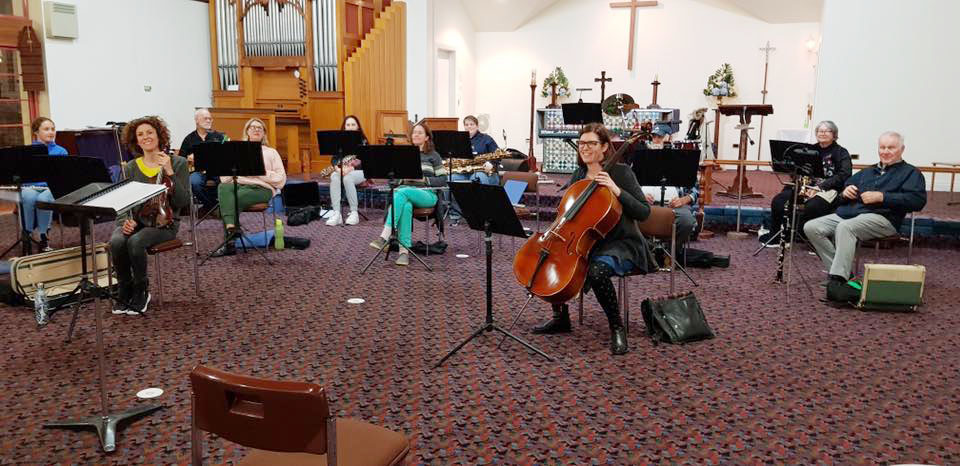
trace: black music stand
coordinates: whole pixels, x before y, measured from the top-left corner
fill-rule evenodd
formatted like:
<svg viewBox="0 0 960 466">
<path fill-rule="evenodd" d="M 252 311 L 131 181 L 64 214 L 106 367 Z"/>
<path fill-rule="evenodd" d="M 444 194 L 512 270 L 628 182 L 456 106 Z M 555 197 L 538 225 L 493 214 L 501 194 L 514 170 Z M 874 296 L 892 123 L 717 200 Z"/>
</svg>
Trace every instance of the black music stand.
<svg viewBox="0 0 960 466">
<path fill-rule="evenodd" d="M 435 149 L 441 157 L 446 159 L 448 164 L 448 184 L 454 182 L 452 178 L 453 172 L 452 162 L 454 158 L 462 158 L 469 159 L 473 157 L 473 152 L 472 145 L 470 141 L 469 132 L 463 131 L 441 130 L 437 130 L 433 132 L 433 140 Z M 452 205 L 456 206 L 456 209 L 459 214 L 459 207 L 456 203 L 456 199 L 452 197 L 452 193 L 450 193 Z M 447 209 L 444 215 L 449 216 L 452 209 Z"/>
<path fill-rule="evenodd" d="M 195 146 L 195 168 L 200 171 L 206 171 L 209 176 L 232 176 L 234 197 L 234 212 L 237 223 L 232 230 L 227 232 L 226 239 L 215 248 L 200 264 L 201 266 L 208 260 L 221 248 L 230 242 L 239 238 L 243 252 L 247 253 L 247 241 L 244 236 L 245 232 L 240 222 L 239 202 L 236 201 L 238 193 L 237 176 L 264 176 L 266 172 L 263 161 L 262 146 L 260 142 L 249 141 L 204 142 Z M 264 246 L 263 250 L 251 244 L 250 247 L 259 253 L 267 263 L 271 264 L 264 251 L 268 246 Z"/>
<path fill-rule="evenodd" d="M 365 177 L 389 179 L 390 213 L 392 225 L 390 237 L 362 270 L 361 274 L 365 273 L 380 254 L 385 252 L 385 261 L 389 259 L 390 247 L 397 242 L 397 227 L 398 223 L 394 198 L 394 192 L 401 179 L 423 179 L 423 173 L 421 165 L 419 148 L 411 145 L 370 145 L 359 147 L 358 156 L 364 169 Z M 416 253 L 408 249 L 408 253 L 424 266 L 429 271 L 433 270 Z"/>
<path fill-rule="evenodd" d="M 797 211 L 800 191 L 803 187 L 801 181 L 802 177 L 812 177 L 821 178 L 825 177 L 823 160 L 817 149 L 810 144 L 776 140 L 770 140 L 772 167 L 775 172 L 790 175 L 793 188 L 793 194 L 789 208 L 785 205 L 780 231 L 775 234 L 754 253 L 754 257 L 777 237 L 780 242 L 778 265 L 774 281 L 778 283 L 785 283 L 789 294 L 790 274 L 784 281 L 784 261 L 785 249 L 790 248 L 789 260 L 791 267 L 801 273 L 801 278 L 812 295 L 813 291 L 799 267 L 793 267 L 793 253 L 796 236 L 796 229 Z M 790 236 L 788 240 L 783 233 L 786 229 L 790 229 Z"/>
<path fill-rule="evenodd" d="M 92 230 L 95 219 L 114 217 L 147 200 L 146 199 L 132 204 L 119 212 L 109 208 L 84 206 L 83 201 L 104 190 L 104 184 L 92 183 L 50 203 L 38 202 L 38 207 L 55 211 L 62 215 L 69 214 L 78 218 L 81 230 L 80 234 L 81 262 L 82 277 L 73 293 L 81 295 L 76 303 L 68 334 L 69 341 L 80 309 L 87 300 L 111 300 L 109 289 L 110 285 L 110 272 L 108 272 L 108 289 L 99 286 L 95 264 L 92 281 L 88 269 L 88 262 L 96 264 L 94 258 L 88 261 L 87 254 L 96 255 L 96 245 L 93 240 Z M 164 407 L 163 405 L 147 405 L 116 413 L 109 413 L 106 393 L 105 368 L 105 354 L 104 350 L 101 311 L 94 309 L 99 384 L 101 403 L 101 414 L 83 418 L 44 423 L 43 428 L 94 428 L 97 432 L 104 452 L 113 452 L 116 448 L 116 432 L 121 422 L 142 416 Z M 89 251 L 87 236 L 90 236 Z"/>
<path fill-rule="evenodd" d="M 774 172 L 790 176 L 791 180 L 788 184 L 792 185 L 796 188 L 802 176 L 824 176 L 822 160 L 814 146 L 810 144 L 779 140 L 770 140 L 771 165 Z M 798 190 L 794 188 L 794 193 L 791 203 L 786 204 L 780 231 L 776 232 L 751 255 L 756 256 L 770 244 L 780 240 L 781 233 L 790 225 L 795 224 L 788 221 L 796 218 L 790 212 L 795 211 L 796 203 L 799 199 Z M 770 215 L 776 215 L 772 211 Z"/>
<path fill-rule="evenodd" d="M 659 185 L 661 192 L 660 205 L 665 206 L 665 194 L 667 186 L 682 187 L 691 187 L 696 186 L 700 160 L 700 151 L 687 149 L 640 149 L 634 155 L 632 167 L 640 186 L 654 186 Z M 667 256 L 695 287 L 700 285 L 689 275 L 683 264 L 679 263 L 663 245 L 657 242 L 655 249 Z M 686 246 L 690 238 L 685 238 L 684 245 Z"/>
<path fill-rule="evenodd" d="M 465 217 L 471 229 L 484 232 L 484 241 L 486 245 L 486 310 L 484 323 L 462 342 L 446 354 L 434 367 L 439 367 L 468 343 L 485 332 L 497 331 L 547 359 L 553 361 L 551 357 L 528 342 L 512 334 L 495 323 L 493 319 L 492 262 L 492 234 L 494 233 L 523 238 L 527 236 L 503 188 L 498 185 L 485 185 L 477 183 L 456 183 L 449 186 L 454 196 L 459 200 Z"/>
<path fill-rule="evenodd" d="M 16 196 L 18 227 L 18 239 L 2 252 L 1 258 L 19 245 L 26 251 L 26 246 L 33 238 L 23 234 L 25 223 L 24 223 L 21 203 L 22 185 L 26 183 L 45 181 L 47 173 L 39 164 L 42 157 L 48 154 L 48 149 L 46 145 L 36 145 L 16 146 L 0 148 L 0 185 L 16 185 Z"/>
<path fill-rule="evenodd" d="M 564 124 L 583 125 L 591 123 L 603 123 L 602 103 L 566 103 L 562 105 L 562 111 Z M 573 147 L 574 151 L 579 153 L 579 149 L 573 139 L 565 138 L 564 140 Z"/>
<path fill-rule="evenodd" d="M 341 193 L 344 193 L 343 159 L 345 155 L 357 154 L 357 148 L 361 146 L 362 142 L 361 133 L 357 131 L 334 130 L 330 131 L 316 131 L 319 153 L 322 154 L 335 155 L 338 159 L 338 165 Z M 345 227 L 346 223 L 341 221 L 340 226 Z M 340 206 L 335 206 L 338 213 Z M 321 216 L 324 217 L 326 213 L 321 212 Z M 331 210 L 335 207 L 331 205 Z"/>
</svg>

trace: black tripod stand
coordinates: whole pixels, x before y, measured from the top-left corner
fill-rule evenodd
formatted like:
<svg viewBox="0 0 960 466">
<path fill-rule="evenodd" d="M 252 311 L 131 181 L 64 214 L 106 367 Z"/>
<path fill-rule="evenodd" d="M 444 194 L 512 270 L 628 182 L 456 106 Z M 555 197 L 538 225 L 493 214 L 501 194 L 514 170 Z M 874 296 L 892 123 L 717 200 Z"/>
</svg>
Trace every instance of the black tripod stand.
<svg viewBox="0 0 960 466">
<path fill-rule="evenodd" d="M 468 132 L 464 131 L 436 130 L 433 133 L 433 140 L 435 145 L 435 149 L 441 157 L 447 159 L 447 171 L 448 185 L 458 181 L 453 181 L 453 169 L 452 165 L 454 158 L 469 159 L 473 157 L 473 152 Z M 450 206 L 458 206 L 455 199 L 451 193 L 447 193 L 448 201 Z M 448 208 L 444 214 L 443 222 L 451 213 L 453 208 Z M 470 182 L 466 180 L 461 182 Z"/>
<path fill-rule="evenodd" d="M 18 239 L 2 252 L 0 257 L 4 257 L 11 251 L 20 246 L 25 256 L 29 252 L 32 239 L 25 231 L 24 214 L 21 201 L 24 183 L 45 181 L 45 174 L 38 165 L 42 161 L 41 156 L 47 155 L 48 151 L 46 145 L 37 145 L 17 146 L 0 148 L 0 185 L 12 185 L 16 187 L 15 198 L 7 199 L 17 203 Z"/>
<path fill-rule="evenodd" d="M 107 290 L 99 285 L 96 268 L 91 281 L 88 267 L 88 246 L 92 257 L 96 257 L 96 247 L 92 237 L 94 219 L 98 217 L 112 217 L 150 198 L 140 199 L 119 209 L 103 207 L 88 207 L 84 203 L 112 190 L 114 186 L 102 190 L 103 185 L 91 184 L 51 203 L 39 202 L 38 206 L 65 214 L 77 215 L 80 225 L 81 271 L 82 277 L 74 292 L 79 295 L 68 333 L 68 342 L 73 331 L 79 311 L 85 302 L 93 300 L 110 300 L 109 277 Z M 101 310 L 94 308 L 101 413 L 89 417 L 44 423 L 44 428 L 92 428 L 96 430 L 102 447 L 105 452 L 113 452 L 116 448 L 116 433 L 120 423 L 149 413 L 164 407 L 161 405 L 147 405 L 116 413 L 110 413 L 106 394 L 105 363 Z M 154 196 L 163 192 L 159 191 Z"/>
<path fill-rule="evenodd" d="M 788 301 L 792 275 L 790 273 L 791 268 L 797 271 L 809 292 L 813 296 L 813 291 L 800 268 L 793 263 L 793 256 L 797 230 L 797 213 L 800 193 L 804 188 L 802 180 L 807 177 L 814 178 L 821 178 L 825 176 L 823 161 L 818 151 L 803 143 L 786 143 L 782 141 L 771 140 L 771 149 L 772 167 L 775 172 L 787 174 L 791 177 L 793 187 L 790 205 L 785 205 L 783 214 L 784 218 L 781 228 L 777 235 L 780 241 L 777 267 L 774 282 L 787 285 L 786 290 Z M 788 238 L 786 234 L 788 230 L 790 233 Z M 763 244 L 761 249 L 767 246 Z"/>
<path fill-rule="evenodd" d="M 645 186 L 659 186 L 660 192 L 660 206 L 666 206 L 666 192 L 668 186 L 695 186 L 697 182 L 697 174 L 699 170 L 700 156 L 699 151 L 690 149 L 642 149 L 636 151 L 633 157 L 632 168 L 640 185 Z M 670 252 L 659 240 L 654 243 L 654 254 L 659 253 L 670 259 L 671 263 L 675 265 L 694 286 L 699 286 L 686 270 L 685 263 L 678 262 L 675 256 L 676 251 Z M 680 239 L 685 250 L 689 245 L 690 237 Z"/>
<path fill-rule="evenodd" d="M 391 244 L 397 244 L 398 228 L 398 214 L 395 202 L 395 190 L 401 179 L 419 179 L 423 178 L 419 149 L 415 146 L 377 145 L 369 145 L 358 148 L 358 155 L 364 168 L 365 175 L 374 178 L 385 178 L 389 180 L 390 214 L 391 231 L 389 238 L 362 270 L 361 274 L 365 273 L 373 263 L 381 254 L 385 254 L 385 260 L 389 260 Z M 408 253 L 428 270 L 433 271 L 416 253 L 408 249 Z"/>
<path fill-rule="evenodd" d="M 197 170 L 207 172 L 209 176 L 231 176 L 233 185 L 235 226 L 226 232 L 225 239 L 199 264 L 202 265 L 219 251 L 238 238 L 242 249 L 246 254 L 248 246 L 240 219 L 239 201 L 238 194 L 239 189 L 238 176 L 262 176 L 266 174 L 263 159 L 261 143 L 249 141 L 206 142 L 195 146 L 195 165 Z M 269 246 L 265 244 L 262 249 L 250 244 L 249 247 L 258 252 L 268 264 L 271 264 L 264 251 Z"/>
<path fill-rule="evenodd" d="M 502 187 L 472 183 L 456 183 L 450 187 L 461 206 L 471 229 L 484 231 L 484 240 L 486 247 L 486 308 L 484 323 L 462 342 L 447 353 L 434 367 L 438 367 L 468 343 L 485 332 L 496 331 L 511 339 L 516 341 L 532 351 L 551 361 L 551 357 L 528 342 L 512 334 L 495 323 L 493 319 L 492 264 L 492 234 L 497 233 L 526 239 L 526 234 Z"/>
</svg>

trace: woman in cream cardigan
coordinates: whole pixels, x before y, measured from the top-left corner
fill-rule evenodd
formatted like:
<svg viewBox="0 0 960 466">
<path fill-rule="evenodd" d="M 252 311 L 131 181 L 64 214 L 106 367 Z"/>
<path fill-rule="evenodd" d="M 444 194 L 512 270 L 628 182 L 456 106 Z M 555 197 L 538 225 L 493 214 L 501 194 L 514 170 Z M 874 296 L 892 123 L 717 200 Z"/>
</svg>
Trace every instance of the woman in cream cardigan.
<svg viewBox="0 0 960 466">
<path fill-rule="evenodd" d="M 277 150 L 268 146 L 268 141 L 266 135 L 266 124 L 258 118 L 252 118 L 246 122 L 243 131 L 243 140 L 252 141 L 261 143 L 265 174 L 261 176 L 237 176 L 237 193 L 234 197 L 233 177 L 221 176 L 221 182 L 218 188 L 218 198 L 220 206 L 220 214 L 227 237 L 231 236 L 238 220 L 235 214 L 235 206 L 240 213 L 249 206 L 260 203 L 268 203 L 282 188 L 287 180 L 283 162 Z M 214 256 L 235 255 L 234 243 L 230 241 L 213 254 Z"/>
</svg>

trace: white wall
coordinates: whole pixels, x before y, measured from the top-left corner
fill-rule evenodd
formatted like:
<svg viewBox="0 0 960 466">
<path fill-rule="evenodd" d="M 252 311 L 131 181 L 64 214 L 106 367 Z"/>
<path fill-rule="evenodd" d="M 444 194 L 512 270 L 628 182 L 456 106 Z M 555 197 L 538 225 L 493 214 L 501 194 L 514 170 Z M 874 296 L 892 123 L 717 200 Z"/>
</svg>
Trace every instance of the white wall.
<svg viewBox="0 0 960 466">
<path fill-rule="evenodd" d="M 681 134 L 685 134 L 688 115 L 692 110 L 714 103 L 701 94 L 707 79 L 724 61 L 732 65 L 739 95 L 734 102 L 760 104 L 763 76 L 763 53 L 758 50 L 769 40 L 777 50 L 771 54 L 768 102 L 774 106 L 775 114 L 765 119 L 764 139 L 772 138 L 780 128 L 802 128 L 814 88 L 816 56 L 805 48 L 806 39 L 819 36 L 819 23 L 779 24 L 767 23 L 723 3 L 710 0 L 672 0 L 657 7 L 638 9 L 637 46 L 633 73 L 626 70 L 627 48 L 630 14 L 628 9 L 610 9 L 609 2 L 562 0 L 514 32 L 481 32 L 476 34 L 477 107 L 468 111 L 491 114 L 490 133 L 499 136 L 502 128 L 507 131 L 510 146 L 524 150 L 529 126 L 530 68 L 537 68 L 538 86 L 555 66 L 562 66 L 573 87 L 593 87 L 594 91 L 583 94 L 584 101 L 599 101 L 600 88 L 593 80 L 603 70 L 615 80 L 607 85 L 607 95 L 619 92 L 628 93 L 644 106 L 651 101 L 652 88 L 649 84 L 657 73 L 661 82 L 658 99 L 660 106 L 680 108 L 684 123 Z M 724 118 L 721 135 L 721 158 L 736 158 L 736 150 L 730 146 L 739 140 L 734 118 Z M 747 158 L 757 159 L 757 147 L 752 145 Z M 546 106 L 548 99 L 540 99 L 538 87 L 537 107 Z M 770 159 L 765 146 L 763 158 Z"/>
<path fill-rule="evenodd" d="M 860 163 L 874 163 L 878 160 L 876 148 L 878 135 L 886 130 L 895 130 L 905 135 L 907 148 L 903 158 L 915 165 L 929 165 L 935 161 L 960 162 L 954 145 L 957 109 L 960 105 L 960 91 L 956 88 L 960 78 L 960 31 L 955 24 L 960 15 L 960 2 L 953 0 L 919 0 L 908 2 L 897 0 L 825 0 L 823 12 L 823 41 L 821 49 L 815 115 L 817 119 L 832 119 L 839 125 L 841 143 L 852 153 L 860 153 Z M 948 189 L 948 175 L 938 177 L 938 189 Z"/>
<path fill-rule="evenodd" d="M 407 65 L 406 82 L 408 119 L 412 120 L 417 116 L 421 118 L 428 115 L 433 104 L 432 93 L 433 48 L 434 0 L 406 0 L 407 7 L 406 12 L 407 19 L 406 30 L 407 53 L 406 60 Z"/>
<path fill-rule="evenodd" d="M 455 92 L 455 111 L 454 115 L 440 114 L 436 108 L 430 116 L 461 117 L 475 112 L 476 81 L 477 77 L 476 70 L 475 47 L 476 35 L 473 23 L 462 4 L 462 0 L 444 0 L 435 3 L 434 60 L 436 56 L 436 49 L 442 49 L 454 52 L 456 63 Z"/>
<path fill-rule="evenodd" d="M 193 107 L 211 105 L 212 88 L 208 4 L 189 0 L 65 0 L 78 6 L 79 39 L 45 39 L 45 50 L 51 117 L 60 129 L 101 126 L 108 121 L 125 121 L 148 114 L 161 115 L 169 125 L 174 147 L 178 147 L 183 137 L 194 129 Z M 144 86 L 152 86 L 151 92 L 144 91 Z"/>
</svg>

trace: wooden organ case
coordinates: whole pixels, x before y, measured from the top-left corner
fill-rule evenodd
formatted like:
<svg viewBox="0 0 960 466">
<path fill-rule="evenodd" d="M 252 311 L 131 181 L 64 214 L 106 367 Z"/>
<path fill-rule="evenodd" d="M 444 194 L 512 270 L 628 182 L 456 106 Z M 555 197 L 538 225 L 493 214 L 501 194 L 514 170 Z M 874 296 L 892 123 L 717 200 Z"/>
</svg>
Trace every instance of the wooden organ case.
<svg viewBox="0 0 960 466">
<path fill-rule="evenodd" d="M 215 129 L 227 133 L 232 140 L 242 139 L 242 126 L 250 118 L 259 116 L 267 125 L 268 142 L 280 152 L 289 174 L 309 175 L 329 165 L 329 157 L 321 157 L 317 149 L 315 134 L 318 130 L 338 129 L 345 114 L 356 114 L 372 143 L 380 130 L 377 120 L 378 112 L 406 112 L 405 85 L 405 3 L 388 0 L 209 0 L 213 81 L 213 115 Z"/>
</svg>

